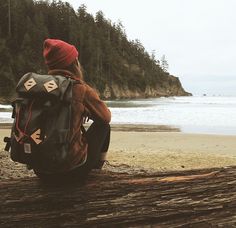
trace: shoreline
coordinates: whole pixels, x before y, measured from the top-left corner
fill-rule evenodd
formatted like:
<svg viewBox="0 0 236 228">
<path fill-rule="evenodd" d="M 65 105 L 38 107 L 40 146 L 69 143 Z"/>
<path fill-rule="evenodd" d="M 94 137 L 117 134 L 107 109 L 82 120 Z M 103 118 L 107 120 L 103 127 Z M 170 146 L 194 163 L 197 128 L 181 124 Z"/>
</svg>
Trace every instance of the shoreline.
<svg viewBox="0 0 236 228">
<path fill-rule="evenodd" d="M 206 129 L 202 128 L 194 128 L 181 127 L 183 128 L 177 126 L 165 125 L 159 125 L 139 124 L 110 124 L 111 128 L 112 131 L 117 132 L 117 131 L 124 132 L 178 132 L 184 134 L 205 135 L 211 135 L 218 136 L 216 135 L 227 136 L 236 136 L 233 131 L 227 130 L 229 131 L 225 130 L 220 131 L 218 127 L 217 129 L 219 130 L 215 131 L 214 132 L 214 128 L 209 128 L 208 131 Z M 0 130 L 3 129 L 11 129 L 12 125 L 12 123 L 0 123 Z M 83 126 L 87 129 L 90 125 L 90 123 L 87 123 Z M 188 130 L 185 129 L 187 128 Z"/>
<path fill-rule="evenodd" d="M 236 146 L 236 136 L 220 135 L 198 134 L 182 133 L 166 127 L 166 128 L 156 126 L 136 125 L 137 126 L 129 125 L 112 125 L 111 140 L 107 159 L 109 163 L 104 166 L 104 169 L 113 172 L 161 172 L 187 170 L 232 166 L 236 165 L 236 154 L 235 150 Z M 25 166 L 10 160 L 10 157 L 8 152 L 3 151 L 5 145 L 3 142 L 3 136 L 10 136 L 10 126 L 6 125 L 4 126 L 0 125 L 0 179 L 15 178 L 34 176 L 33 172 L 26 170 Z"/>
</svg>

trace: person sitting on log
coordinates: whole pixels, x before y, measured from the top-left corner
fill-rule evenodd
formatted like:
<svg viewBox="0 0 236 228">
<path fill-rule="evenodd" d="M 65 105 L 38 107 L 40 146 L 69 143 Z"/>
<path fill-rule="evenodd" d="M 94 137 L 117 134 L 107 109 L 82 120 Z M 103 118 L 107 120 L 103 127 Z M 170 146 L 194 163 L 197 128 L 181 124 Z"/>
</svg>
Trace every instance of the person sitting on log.
<svg viewBox="0 0 236 228">
<path fill-rule="evenodd" d="M 43 55 L 47 66 L 49 70 L 48 75 L 62 75 L 78 82 L 73 85 L 72 94 L 72 105 L 71 126 L 70 151 L 71 156 L 70 159 L 70 164 L 68 164 L 68 170 L 64 170 L 63 176 L 80 176 L 84 177 L 93 169 L 101 169 L 105 161 L 110 141 L 110 127 L 109 123 L 111 119 L 111 114 L 105 103 L 101 100 L 95 90 L 84 82 L 81 66 L 78 59 L 78 50 L 73 46 L 61 40 L 53 39 L 46 39 L 44 42 L 44 46 Z M 94 121 L 90 126 L 86 132 L 82 124 L 90 119 Z M 35 173 L 40 177 L 48 177 L 56 175 L 54 174 L 47 175 L 39 170 Z M 58 178 L 62 178 L 60 174 Z"/>
</svg>

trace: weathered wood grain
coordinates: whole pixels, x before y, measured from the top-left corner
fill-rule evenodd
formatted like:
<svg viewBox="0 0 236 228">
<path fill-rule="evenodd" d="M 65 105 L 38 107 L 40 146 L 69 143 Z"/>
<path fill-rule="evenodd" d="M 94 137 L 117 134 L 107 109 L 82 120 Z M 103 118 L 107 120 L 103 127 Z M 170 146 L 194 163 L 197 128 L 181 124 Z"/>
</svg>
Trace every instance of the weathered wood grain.
<svg viewBox="0 0 236 228">
<path fill-rule="evenodd" d="M 190 171 L 147 174 L 132 174 L 105 172 L 93 172 L 85 183 L 76 183 L 70 185 L 56 186 L 46 186 L 39 182 L 37 178 L 29 178 L 1 181 L 0 186 L 1 201 L 0 210 L 0 227 L 158 227 L 236 227 L 236 167 L 228 167 L 221 169 L 198 170 Z"/>
</svg>

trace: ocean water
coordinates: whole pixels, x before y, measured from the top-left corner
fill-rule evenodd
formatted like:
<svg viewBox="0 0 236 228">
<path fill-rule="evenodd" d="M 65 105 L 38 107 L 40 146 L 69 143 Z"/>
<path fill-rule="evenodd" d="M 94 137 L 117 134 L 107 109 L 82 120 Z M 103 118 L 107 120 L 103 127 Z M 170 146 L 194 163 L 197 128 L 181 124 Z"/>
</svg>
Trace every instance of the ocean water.
<svg viewBox="0 0 236 228">
<path fill-rule="evenodd" d="M 127 100 L 108 101 L 106 102 L 112 113 L 112 124 L 136 124 L 159 125 L 166 125 L 179 128 L 181 132 L 192 133 L 223 134 L 221 135 L 236 135 L 236 97 L 177 97 L 161 98 L 149 99 Z M 12 122 L 11 115 L 9 111 L 10 106 L 0 105 L 0 123 L 8 123 Z"/>
<path fill-rule="evenodd" d="M 168 98 L 162 98 L 120 101 L 108 101 L 107 103 L 112 112 L 112 122 L 115 123 L 139 124 L 162 125 L 167 125 L 179 128 L 181 132 L 192 133 L 204 133 L 230 135 L 236 135 L 236 97 L 172 97 Z"/>
</svg>

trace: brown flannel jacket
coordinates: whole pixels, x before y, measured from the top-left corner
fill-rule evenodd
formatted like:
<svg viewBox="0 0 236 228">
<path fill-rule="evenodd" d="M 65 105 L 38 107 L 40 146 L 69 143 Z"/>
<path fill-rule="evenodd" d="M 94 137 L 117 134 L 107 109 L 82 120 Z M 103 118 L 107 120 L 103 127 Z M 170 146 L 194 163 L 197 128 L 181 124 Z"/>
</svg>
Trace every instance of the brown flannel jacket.
<svg viewBox="0 0 236 228">
<path fill-rule="evenodd" d="M 88 145 L 84 136 L 81 130 L 81 126 L 86 118 L 88 117 L 96 122 L 100 122 L 109 123 L 111 119 L 111 114 L 105 103 L 101 100 L 95 90 L 93 89 L 82 80 L 76 79 L 80 82 L 74 85 L 73 91 L 72 110 L 72 116 L 71 125 L 72 129 L 70 139 L 71 143 L 71 147 L 70 151 L 71 155 L 70 157 L 70 161 L 68 161 L 68 165 L 64 171 L 68 171 L 78 166 L 83 163 L 87 156 L 87 151 Z M 76 78 L 77 77 L 70 72 L 65 70 L 50 70 L 47 74 L 54 75 L 60 75 L 68 77 Z"/>
</svg>

